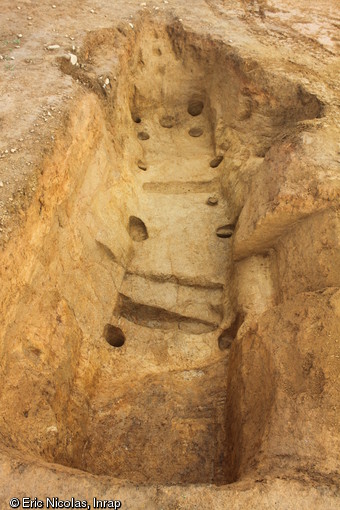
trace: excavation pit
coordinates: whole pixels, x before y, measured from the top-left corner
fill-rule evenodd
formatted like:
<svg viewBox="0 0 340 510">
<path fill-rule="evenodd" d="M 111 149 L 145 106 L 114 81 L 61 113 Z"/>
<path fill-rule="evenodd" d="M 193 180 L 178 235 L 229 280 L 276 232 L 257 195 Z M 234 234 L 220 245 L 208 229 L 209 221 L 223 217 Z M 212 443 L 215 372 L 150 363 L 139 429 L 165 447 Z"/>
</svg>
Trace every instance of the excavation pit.
<svg viewBox="0 0 340 510">
<path fill-rule="evenodd" d="M 30 278 L 21 288 L 3 330 L 1 407 L 9 412 L 1 417 L 1 437 L 4 445 L 53 463 L 140 483 L 195 484 L 222 484 L 238 480 L 243 453 L 230 429 L 238 407 L 228 408 L 229 360 L 235 345 L 219 336 L 224 324 L 234 315 L 232 239 L 225 244 L 216 237 L 231 238 L 253 175 L 253 166 L 264 162 L 257 154 L 265 154 L 280 134 L 294 130 L 297 122 L 319 116 L 322 108 L 317 99 L 294 84 L 260 71 L 248 73 L 246 63 L 221 43 L 184 30 L 177 21 L 158 23 L 145 19 L 126 35 L 116 29 L 115 34 L 123 39 L 114 100 L 92 83 L 71 114 L 66 138 L 73 142 L 66 151 L 57 148 L 49 168 L 42 172 L 41 195 L 48 208 L 37 202 L 35 220 L 30 224 L 26 271 Z M 102 29 L 93 53 L 93 64 L 112 42 L 112 32 Z M 248 87 L 255 99 L 246 116 L 244 88 Z M 64 69 L 78 80 L 77 69 Z M 192 127 L 197 115 L 201 127 Z M 221 163 L 221 173 L 211 171 Z M 106 75 L 117 74 L 109 66 Z"/>
</svg>

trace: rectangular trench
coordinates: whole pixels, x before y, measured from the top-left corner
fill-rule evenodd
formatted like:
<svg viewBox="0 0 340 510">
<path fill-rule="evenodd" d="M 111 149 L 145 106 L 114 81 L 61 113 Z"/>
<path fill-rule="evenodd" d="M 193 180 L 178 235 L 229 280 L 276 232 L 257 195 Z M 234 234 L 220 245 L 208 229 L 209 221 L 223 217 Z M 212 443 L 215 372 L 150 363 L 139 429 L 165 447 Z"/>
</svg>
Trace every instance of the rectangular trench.
<svg viewBox="0 0 340 510">
<path fill-rule="evenodd" d="M 280 101 L 271 99 L 279 90 L 264 94 L 260 77 L 251 84 L 240 63 L 217 43 L 185 32 L 177 21 L 159 26 L 145 19 L 129 38 L 123 26 L 114 32 L 115 43 L 121 47 L 119 78 L 114 81 L 109 52 L 113 32 L 89 35 L 83 54 L 91 54 L 92 68 L 88 78 L 69 63 L 62 62 L 61 69 L 90 85 L 71 116 L 67 135 L 73 137 L 68 151 L 54 155 L 55 180 L 43 181 L 45 197 L 57 195 L 53 210 L 40 207 L 38 220 L 44 233 L 27 286 L 22 291 L 10 325 L 4 330 L 1 354 L 1 376 L 4 383 L 0 397 L 0 409 L 10 409 L 8 414 L 0 412 L 0 429 L 3 443 L 44 459 L 90 472 L 142 483 L 224 483 L 237 477 L 236 469 L 227 475 L 232 450 L 227 432 L 228 359 L 237 332 L 239 312 L 234 287 L 232 249 L 234 230 L 247 191 L 246 176 L 238 177 L 249 164 L 259 165 L 281 127 L 281 119 L 297 120 L 316 115 L 318 106 L 311 97 L 301 101 L 298 89 L 289 83 Z M 96 71 L 104 66 L 109 77 L 98 93 L 98 83 L 91 82 Z M 283 104 L 288 96 L 289 102 L 285 116 Z M 39 234 L 32 227 L 31 238 Z"/>
</svg>

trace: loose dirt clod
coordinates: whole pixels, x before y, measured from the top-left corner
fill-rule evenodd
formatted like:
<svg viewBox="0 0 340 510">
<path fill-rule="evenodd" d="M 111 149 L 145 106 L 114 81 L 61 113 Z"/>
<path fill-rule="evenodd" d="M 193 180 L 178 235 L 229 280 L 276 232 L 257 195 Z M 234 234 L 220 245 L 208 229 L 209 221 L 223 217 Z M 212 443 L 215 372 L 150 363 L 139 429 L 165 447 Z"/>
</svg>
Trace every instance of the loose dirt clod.
<svg viewBox="0 0 340 510">
<path fill-rule="evenodd" d="M 77 56 L 71 53 L 69 55 L 71 64 L 74 65 L 76 65 L 78 60 Z"/>
<path fill-rule="evenodd" d="M 212 196 L 207 199 L 207 204 L 213 206 L 217 205 L 218 203 L 218 198 L 214 196 Z"/>
</svg>

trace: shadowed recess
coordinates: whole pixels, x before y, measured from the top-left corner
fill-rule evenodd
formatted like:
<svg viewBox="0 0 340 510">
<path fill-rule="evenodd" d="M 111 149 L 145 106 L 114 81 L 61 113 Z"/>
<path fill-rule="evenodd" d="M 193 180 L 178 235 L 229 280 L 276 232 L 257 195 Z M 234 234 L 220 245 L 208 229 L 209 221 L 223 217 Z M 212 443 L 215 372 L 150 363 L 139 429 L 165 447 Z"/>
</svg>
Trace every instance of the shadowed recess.
<svg viewBox="0 0 340 510">
<path fill-rule="evenodd" d="M 134 241 L 141 242 L 147 239 L 148 239 L 148 234 L 147 229 L 143 221 L 139 218 L 135 216 L 130 216 L 129 221 L 129 226 L 128 228 L 130 236 Z"/>
<path fill-rule="evenodd" d="M 223 156 L 221 155 L 220 155 L 216 157 L 210 162 L 210 167 L 213 168 L 217 168 L 223 160 Z"/>
<path fill-rule="evenodd" d="M 106 324 L 104 328 L 104 331 L 103 335 L 106 341 L 113 347 L 114 347 L 118 348 L 123 346 L 125 342 L 125 336 L 123 332 L 120 328 L 110 324 Z"/>
<path fill-rule="evenodd" d="M 216 233 L 217 237 L 222 238 L 229 238 L 233 235 L 234 229 L 234 225 L 229 224 L 227 225 L 221 226 L 216 229 Z"/>
<path fill-rule="evenodd" d="M 204 106 L 204 102 L 198 99 L 193 99 L 189 102 L 188 107 L 188 113 L 192 116 L 197 116 L 201 114 L 203 110 Z"/>
</svg>

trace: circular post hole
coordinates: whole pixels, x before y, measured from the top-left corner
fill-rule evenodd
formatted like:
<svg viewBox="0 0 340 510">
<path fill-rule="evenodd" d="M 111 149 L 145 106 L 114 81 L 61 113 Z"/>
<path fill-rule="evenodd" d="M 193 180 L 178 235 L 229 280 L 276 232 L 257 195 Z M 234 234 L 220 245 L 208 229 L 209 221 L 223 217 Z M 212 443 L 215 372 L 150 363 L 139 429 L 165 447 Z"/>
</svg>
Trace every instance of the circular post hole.
<svg viewBox="0 0 340 510">
<path fill-rule="evenodd" d="M 136 113 L 132 113 L 131 116 L 133 121 L 138 124 L 141 123 L 141 117 Z"/>
<path fill-rule="evenodd" d="M 225 225 L 217 228 L 216 231 L 216 233 L 217 237 L 222 238 L 230 238 L 233 234 L 235 226 L 230 224 L 229 225 Z"/>
<path fill-rule="evenodd" d="M 192 137 L 200 137 L 203 133 L 203 129 L 197 127 L 195 128 L 191 128 L 189 131 L 189 135 Z"/>
<path fill-rule="evenodd" d="M 204 106 L 204 103 L 200 100 L 196 99 L 192 99 L 189 103 L 188 106 L 188 110 L 187 108 L 188 113 L 192 116 L 197 116 L 201 114 L 203 110 Z"/>
<path fill-rule="evenodd" d="M 141 242 L 145 240 L 148 239 L 148 232 L 146 227 L 143 221 L 139 218 L 134 216 L 130 216 L 129 221 L 128 229 L 130 237 L 134 240 L 132 241 Z"/>
<path fill-rule="evenodd" d="M 142 131 L 144 132 L 138 132 L 137 136 L 138 138 L 139 139 L 143 141 L 147 140 L 151 137 L 150 136 L 147 132 Z"/>
<path fill-rule="evenodd" d="M 110 324 L 106 324 L 104 328 L 104 332 L 103 335 L 106 341 L 113 347 L 114 347 L 118 348 L 123 346 L 125 342 L 125 336 L 123 332 L 120 328 Z"/>
<path fill-rule="evenodd" d="M 217 168 L 223 160 L 223 156 L 222 155 L 218 155 L 220 156 L 216 156 L 212 161 L 211 159 L 210 166 L 212 168 Z"/>
</svg>

